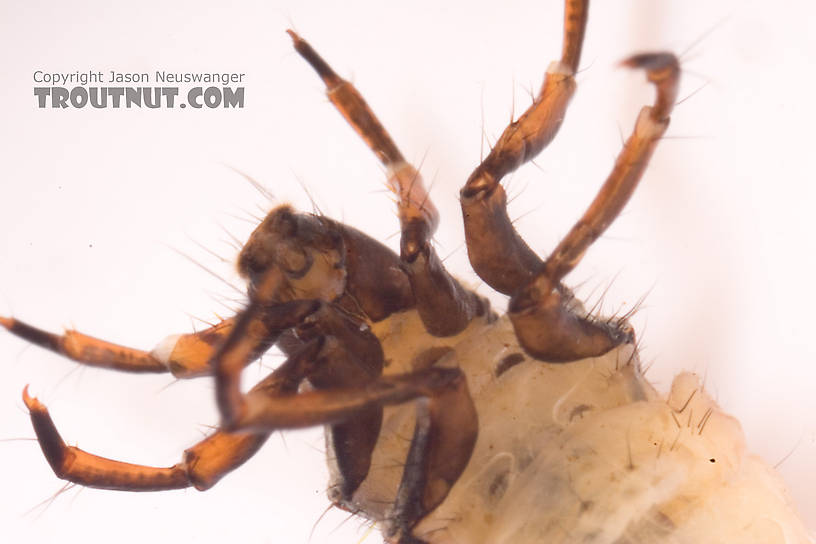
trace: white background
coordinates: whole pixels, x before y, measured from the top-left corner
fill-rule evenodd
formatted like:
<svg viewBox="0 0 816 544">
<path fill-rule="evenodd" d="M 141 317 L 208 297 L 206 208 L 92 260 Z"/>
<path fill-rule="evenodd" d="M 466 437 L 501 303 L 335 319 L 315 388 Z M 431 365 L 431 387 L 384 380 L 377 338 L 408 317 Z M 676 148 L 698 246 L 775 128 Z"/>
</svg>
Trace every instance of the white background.
<svg viewBox="0 0 816 544">
<path fill-rule="evenodd" d="M 242 240 L 253 226 L 243 219 L 272 206 L 230 168 L 243 170 L 269 187 L 279 199 L 311 210 L 307 189 L 321 210 L 396 246 L 397 223 L 378 163 L 326 102 L 318 79 L 292 51 L 284 29 L 292 25 L 362 90 L 407 157 L 420 164 L 442 215 L 437 248 L 455 274 L 476 284 L 466 262 L 457 191 L 479 159 L 481 128 L 493 142 L 510 117 L 525 108 L 548 63 L 560 54 L 561 4 L 554 0 L 532 2 L 414 2 L 385 6 L 380 2 L 235 2 L 143 2 L 117 7 L 108 2 L 3 2 L 0 6 L 0 48 L 3 52 L 0 207 L 0 311 L 52 330 L 71 326 L 108 340 L 148 349 L 167 334 L 190 330 L 190 315 L 207 319 L 228 313 L 218 300 L 231 290 L 170 249 L 175 247 L 230 278 L 231 269 L 191 242 L 191 238 L 231 260 L 235 255 L 218 223 Z M 816 530 L 816 412 L 813 329 L 814 226 L 811 140 L 814 39 L 800 2 L 689 1 L 609 0 L 593 4 L 577 94 L 558 138 L 536 161 L 509 178 L 510 213 L 530 245 L 545 254 L 586 207 L 608 171 L 640 105 L 653 97 L 642 76 L 614 68 L 617 60 L 645 48 L 681 51 L 686 72 L 681 98 L 703 88 L 677 107 L 671 128 L 630 205 L 567 281 L 597 295 L 611 283 L 603 304 L 609 312 L 649 295 L 633 321 L 644 343 L 643 356 L 651 378 L 663 390 L 681 368 L 698 371 L 724 407 L 742 420 L 752 450 L 779 467 L 810 528 Z M 362 522 L 335 511 L 317 521 L 326 504 L 320 431 L 274 435 L 259 455 L 207 493 L 134 494 L 72 489 L 46 506 L 34 507 L 61 488 L 32 440 L 0 442 L 0 527 L 10 541 L 46 542 L 52 540 L 218 542 L 227 537 L 244 542 L 359 542 L 366 532 Z M 165 376 L 131 376 L 84 368 L 0 334 L 0 439 L 33 437 L 19 394 L 25 384 L 48 406 L 66 440 L 98 454 L 140 463 L 168 466 L 217 419 L 209 380 L 174 384 Z M 32 73 L 38 69 L 69 72 L 75 70 L 246 72 L 246 107 L 242 110 L 37 110 Z M 266 372 L 255 365 L 245 375 L 250 382 Z"/>
</svg>

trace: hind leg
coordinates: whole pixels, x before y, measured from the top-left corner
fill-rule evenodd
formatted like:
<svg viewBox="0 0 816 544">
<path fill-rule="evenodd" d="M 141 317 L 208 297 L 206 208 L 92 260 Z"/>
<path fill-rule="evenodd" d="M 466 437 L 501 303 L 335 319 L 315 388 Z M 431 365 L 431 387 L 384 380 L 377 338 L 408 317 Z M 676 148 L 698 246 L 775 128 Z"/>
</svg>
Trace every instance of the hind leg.
<svg viewBox="0 0 816 544">
<path fill-rule="evenodd" d="M 675 57 L 667 53 L 636 55 L 623 63 L 627 66 L 645 69 L 649 80 L 658 88 L 654 106 L 644 108 L 609 177 L 584 215 L 544 262 L 519 236 L 507 215 L 506 196 L 500 182 L 505 175 L 535 157 L 552 140 L 559 128 L 575 88 L 574 74 L 578 66 L 587 13 L 588 1 L 566 1 L 562 58 L 550 66 L 540 93 L 522 116 L 507 127 L 490 153 L 471 175 L 460 192 L 469 258 L 476 273 L 493 288 L 511 297 L 509 312 L 520 343 L 531 356 L 550 362 L 564 362 L 603 354 L 618 345 L 632 340 L 632 332 L 625 323 L 599 321 L 573 309 L 572 294 L 560 283 L 564 276 L 575 267 L 591 244 L 602 234 L 624 207 L 638 183 L 658 142 L 668 126 L 670 113 L 676 97 L 679 79 L 679 66 Z"/>
<path fill-rule="evenodd" d="M 679 66 L 676 58 L 669 53 L 635 55 L 625 61 L 623 65 L 646 69 L 648 79 L 658 88 L 654 106 L 645 106 L 641 111 L 631 135 L 624 145 L 609 176 L 588 209 L 554 250 L 528 283 L 514 293 L 509 306 L 509 313 L 520 343 L 528 353 L 540 359 L 554 362 L 574 360 L 603 354 L 618 345 L 633 339 L 630 327 L 623 321 L 600 321 L 588 316 L 578 315 L 568 307 L 571 295 L 560 286 L 561 279 L 575 267 L 591 244 L 604 232 L 621 211 L 633 193 L 645 170 L 658 142 L 668 127 L 670 113 L 675 101 L 679 80 Z"/>
</svg>

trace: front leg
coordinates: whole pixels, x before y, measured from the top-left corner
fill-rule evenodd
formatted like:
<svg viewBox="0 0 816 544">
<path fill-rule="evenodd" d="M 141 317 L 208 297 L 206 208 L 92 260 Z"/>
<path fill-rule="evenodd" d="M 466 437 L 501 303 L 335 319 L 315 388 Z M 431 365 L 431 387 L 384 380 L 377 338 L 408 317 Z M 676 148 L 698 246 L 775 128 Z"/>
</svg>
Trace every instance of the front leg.
<svg viewBox="0 0 816 544">
<path fill-rule="evenodd" d="M 431 238 L 439 223 L 439 214 L 430 197 L 419 172 L 407 162 L 390 136 L 357 89 L 349 82 L 341 78 L 307 42 L 290 30 L 295 49 L 319 75 L 325 84 L 327 97 L 387 169 L 389 187 L 396 195 L 401 230 L 400 257 L 402 266 L 409 278 L 417 309 L 428 332 L 438 337 L 452 336 L 464 330 L 472 319 L 489 311 L 488 302 L 466 289 L 446 270 L 431 244 Z"/>
</svg>

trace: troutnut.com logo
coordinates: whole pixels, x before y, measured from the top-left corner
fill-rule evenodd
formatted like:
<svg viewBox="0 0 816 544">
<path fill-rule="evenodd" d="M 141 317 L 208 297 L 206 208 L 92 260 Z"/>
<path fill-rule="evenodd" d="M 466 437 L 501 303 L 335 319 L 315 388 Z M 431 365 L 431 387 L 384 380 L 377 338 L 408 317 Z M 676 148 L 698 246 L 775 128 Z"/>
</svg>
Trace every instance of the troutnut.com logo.
<svg viewBox="0 0 816 544">
<path fill-rule="evenodd" d="M 88 71 L 82 72 L 78 71 L 66 73 L 37 70 L 33 73 L 35 99 L 38 108 L 187 108 L 243 108 L 245 98 L 244 73 L 218 72 L 182 72 L 156 71 L 152 74 L 147 72 Z"/>
</svg>

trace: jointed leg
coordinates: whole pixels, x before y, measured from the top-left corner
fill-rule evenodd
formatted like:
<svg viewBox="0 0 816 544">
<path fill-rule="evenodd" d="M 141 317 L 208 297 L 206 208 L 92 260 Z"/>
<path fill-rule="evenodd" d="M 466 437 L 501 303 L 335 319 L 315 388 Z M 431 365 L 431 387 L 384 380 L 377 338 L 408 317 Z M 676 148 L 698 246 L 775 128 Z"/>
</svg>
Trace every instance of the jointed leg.
<svg viewBox="0 0 816 544">
<path fill-rule="evenodd" d="M 420 544 L 423 542 L 412 535 L 412 528 L 443 501 L 469 461 L 478 433 L 478 415 L 471 400 L 464 377 L 460 375 L 451 387 L 430 398 L 427 403 L 418 403 L 416 426 L 396 500 L 385 531 L 388 541 L 400 544 Z"/>
<path fill-rule="evenodd" d="M 585 213 L 550 255 L 538 276 L 549 278 L 554 285 L 573 269 L 587 249 L 606 229 L 622 210 L 634 191 L 658 142 L 668 127 L 670 114 L 676 97 L 679 80 L 679 66 L 676 58 L 671 53 L 639 54 L 626 60 L 622 64 L 628 67 L 646 69 L 648 80 L 657 86 L 657 94 L 654 107 L 645 106 L 640 113 L 633 133 L 625 144 L 610 175 Z"/>
<path fill-rule="evenodd" d="M 217 347 L 224 342 L 234 328 L 235 317 L 227 318 L 212 326 L 198 332 L 171 336 L 162 341 L 151 351 L 144 351 L 111 343 L 70 329 L 61 335 L 41 330 L 17 319 L 0 317 L 0 324 L 10 332 L 36 345 L 55 352 L 86 365 L 134 373 L 158 373 L 171 372 L 176 378 L 190 378 L 211 375 L 210 361 Z M 268 336 L 267 340 L 257 346 L 249 363 L 271 346 L 280 332 L 280 324 L 274 316 L 266 315 L 252 332 L 257 336 Z M 296 304 L 297 308 L 287 307 L 292 313 L 291 324 L 297 323 L 311 307 L 309 301 Z"/>
<path fill-rule="evenodd" d="M 625 144 L 610 175 L 587 211 L 555 249 L 530 282 L 514 294 L 509 305 L 509 312 L 519 341 L 526 351 L 535 357 L 549 361 L 568 361 L 602 354 L 620 344 L 632 340 L 631 330 L 623 323 L 600 322 L 574 313 L 567 308 L 564 292 L 560 288 L 560 280 L 577 265 L 586 250 L 605 230 L 622 210 L 638 183 L 658 142 L 668 127 L 670 113 L 676 97 L 679 80 L 679 66 L 676 58 L 671 53 L 640 54 L 624 61 L 624 66 L 646 68 L 648 80 L 656 85 L 657 94 L 654 106 L 646 106 L 641 111 L 632 134 Z"/>
<path fill-rule="evenodd" d="M 376 381 L 381 376 L 385 363 L 383 350 L 377 337 L 367 329 L 361 330 L 360 323 L 334 305 L 324 304 L 279 341 L 278 346 L 287 354 L 294 354 L 306 343 L 317 340 L 322 345 L 308 378 L 310 384 L 318 390 L 342 388 L 361 388 Z M 333 480 L 330 496 L 337 504 L 348 501 L 369 473 L 373 452 L 380 434 L 383 416 L 383 407 L 375 406 L 356 414 L 354 418 L 331 425 L 327 432 L 327 456 L 334 462 Z"/>
<path fill-rule="evenodd" d="M 306 41 L 293 32 L 289 31 L 297 51 L 315 70 L 325 83 L 329 99 L 375 154 L 387 169 L 390 187 L 398 197 L 398 208 L 402 234 L 400 256 L 410 279 L 418 311 L 428 332 L 436 336 L 454 335 L 464 329 L 473 317 L 487 311 L 486 303 L 464 288 L 445 270 L 429 241 L 437 227 L 439 216 L 424 186 L 420 174 L 408 163 L 363 98 L 351 83 L 340 78 Z"/>
<path fill-rule="evenodd" d="M 542 262 L 515 231 L 506 211 L 506 194 L 500 183 L 502 178 L 536 156 L 549 144 L 559 129 L 576 86 L 574 76 L 579 63 L 588 10 L 588 0 L 567 0 L 565 8 L 565 21 L 562 58 L 548 68 L 541 90 L 533 103 L 522 116 L 507 127 L 489 154 L 470 176 L 460 193 L 469 259 L 474 269 L 480 277 L 494 289 L 511 296 L 522 286 L 527 284 Z"/>
<path fill-rule="evenodd" d="M 183 461 L 170 467 L 152 467 L 113 460 L 88 453 L 76 447 L 66 445 L 59 434 L 45 406 L 35 398 L 29 396 L 26 389 L 23 396 L 42 450 L 57 477 L 85 486 L 96 488 L 129 491 L 159 491 L 193 486 L 202 491 L 213 485 L 225 474 L 241 465 L 255 453 L 267 439 L 268 434 L 233 434 L 217 431 L 193 447 L 185 451 Z"/>
<path fill-rule="evenodd" d="M 400 404 L 419 398 L 417 421 L 402 479 L 386 531 L 390 542 L 419 543 L 411 534 L 413 527 L 442 502 L 469 462 L 478 435 L 478 416 L 470 396 L 464 374 L 457 368 L 431 367 L 407 374 L 383 377 L 362 386 L 336 388 L 304 392 L 290 396 L 268 396 L 261 390 L 254 390 L 243 397 L 230 429 L 260 432 L 306 427 L 321 424 L 356 423 L 360 416 L 389 405 Z M 329 336 L 325 341 L 313 341 L 318 360 L 323 349 L 332 349 Z M 341 490 L 343 499 L 349 499 L 356 487 L 349 485 L 347 490 Z"/>
<path fill-rule="evenodd" d="M 194 333 L 171 336 L 158 344 L 152 351 L 148 352 L 115 344 L 71 330 L 59 335 L 42 330 L 14 318 L 0 317 L 0 324 L 10 332 L 36 345 L 55 352 L 86 365 L 134 373 L 158 373 L 171 372 L 176 378 L 192 378 L 212 374 L 208 363 L 216 346 L 228 336 L 234 324 L 234 318 L 228 318 L 204 330 Z"/>
<path fill-rule="evenodd" d="M 249 332 L 275 312 L 292 329 L 280 338 L 279 346 L 285 353 L 294 356 L 305 349 L 310 350 L 308 378 L 311 385 L 318 389 L 364 387 L 380 377 L 384 364 L 383 352 L 378 339 L 366 328 L 361 328 L 361 322 L 349 316 L 338 306 L 326 303 L 310 303 L 308 314 L 299 315 L 291 310 L 292 304 L 303 304 L 305 300 L 276 304 L 286 286 L 286 279 L 276 267 L 264 274 L 251 292 L 249 305 L 237 318 L 234 329 L 213 358 L 216 381 L 216 396 L 224 428 L 234 429 L 247 423 L 243 418 L 259 395 L 242 395 L 239 375 L 263 338 Z M 339 491 L 338 501 L 348 500 L 366 476 L 370 468 L 371 456 L 379 436 L 382 417 L 381 406 L 371 405 L 367 409 L 356 411 L 354 420 L 325 421 L 332 424 L 328 435 L 330 448 L 337 463 L 338 474 L 335 488 Z M 282 404 L 300 411 L 300 397 L 286 399 Z M 307 426 L 313 424 L 304 420 L 301 424 Z"/>
<path fill-rule="evenodd" d="M 137 373 L 163 373 L 173 370 L 162 357 L 154 352 L 147 352 L 114 344 L 71 330 L 66 331 L 62 336 L 42 330 L 14 318 L 0 317 L 0 324 L 11 333 L 40 347 L 45 348 L 87 365 Z M 232 325 L 231 319 L 222 322 L 211 328 L 192 335 L 181 335 L 178 340 L 185 338 L 185 343 L 189 342 L 198 344 L 203 339 L 214 335 L 225 337 Z M 207 360 L 197 356 L 197 350 L 187 350 L 193 352 L 182 360 L 187 372 L 201 371 Z M 173 350 L 161 350 L 166 353 Z"/>
<path fill-rule="evenodd" d="M 131 464 L 100 457 L 65 444 L 58 432 L 45 406 L 35 398 L 28 395 L 27 387 L 23 392 L 23 399 L 28 409 L 41 449 L 55 473 L 60 478 L 89 487 L 131 491 L 154 491 L 185 488 L 193 486 L 200 490 L 208 489 L 227 473 L 244 463 L 261 447 L 268 437 L 268 432 L 234 434 L 219 430 L 185 452 L 181 463 L 163 468 Z M 313 353 L 304 349 L 302 355 L 291 357 L 268 377 L 253 388 L 252 392 L 263 391 L 263 395 L 293 397 L 305 373 L 305 364 Z"/>
<path fill-rule="evenodd" d="M 519 119 L 508 126 L 491 152 L 472 174 L 460 193 L 469 255 L 474 271 L 492 287 L 512 297 L 509 310 L 519 341 L 528 353 L 537 358 L 551 362 L 564 362 L 602 354 L 620 344 L 632 340 L 631 330 L 623 323 L 600 322 L 588 316 L 576 314 L 571 307 L 572 294 L 559 282 L 577 263 L 594 240 L 603 233 L 627 202 L 644 171 L 656 144 L 667 128 L 669 115 L 676 97 L 679 74 L 678 63 L 672 54 L 649 54 L 635 56 L 625 62 L 626 66 L 646 68 L 649 80 L 657 85 L 657 98 L 654 107 L 644 109 L 611 174 L 591 206 L 546 261 L 542 261 L 526 244 L 512 226 L 506 211 L 506 195 L 500 184 L 501 178 L 538 154 L 552 139 L 559 128 L 575 86 L 573 75 L 578 66 L 589 0 L 566 0 L 565 5 L 565 24 L 562 59 L 550 66 L 540 93 L 532 105 Z"/>
<path fill-rule="evenodd" d="M 263 306 L 263 296 L 275 298 L 276 278 L 272 272 L 260 285 L 246 310 L 239 316 L 232 334 L 215 356 L 217 397 L 222 416 L 222 427 L 230 431 L 266 432 L 324 424 L 332 425 L 332 446 L 341 474 L 339 493 L 335 500 L 342 504 L 349 500 L 368 472 L 371 453 L 378 437 L 383 406 L 398 404 L 421 398 L 429 399 L 430 412 L 419 417 L 409 462 L 424 467 L 420 478 L 416 471 L 406 470 L 400 494 L 412 493 L 420 496 L 418 505 L 405 504 L 404 499 L 397 498 L 395 531 L 407 531 L 444 499 L 470 458 L 477 433 L 477 416 L 460 369 L 432 367 L 402 375 L 380 377 L 383 363 L 379 342 L 370 332 L 361 330 L 332 305 L 324 304 L 295 328 L 296 338 L 286 339 L 281 348 L 301 358 L 303 375 L 315 389 L 290 396 L 268 395 L 263 388 L 256 388 L 247 395 L 241 394 L 240 375 L 244 359 L 251 349 L 252 343 L 243 332 Z"/>
<path fill-rule="evenodd" d="M 399 215 L 403 233 L 401 247 L 403 258 L 411 258 L 425 244 L 436 229 L 439 221 L 438 213 L 425 189 L 420 175 L 406 160 L 362 96 L 352 84 L 338 76 L 310 45 L 293 31 L 289 30 L 296 50 L 312 67 L 326 84 L 328 98 L 388 170 L 390 187 L 398 196 Z"/>
<path fill-rule="evenodd" d="M 182 488 L 192 485 L 199 489 L 209 488 L 224 474 L 236 468 L 254 454 L 267 438 L 268 433 L 243 434 L 237 435 L 219 431 L 185 452 L 183 462 L 168 468 L 147 467 L 103 458 L 66 445 L 62 440 L 45 406 L 36 399 L 29 396 L 26 389 L 23 394 L 42 450 L 57 475 L 61 478 L 87 486 L 112 489 L 149 491 Z M 33 342 L 89 364 L 127 370 L 139 369 L 138 362 L 159 360 L 151 354 L 107 343 L 75 332 L 60 336 L 44 332 L 14 320 L 7 320 L 9 330 Z M 275 342 L 280 334 L 300 322 L 318 307 L 314 301 L 299 300 L 260 309 L 255 320 L 243 329 L 242 336 L 252 345 L 245 357 L 245 363 L 252 361 Z M 201 373 L 211 373 L 210 361 L 213 354 L 235 331 L 235 317 L 209 329 L 186 337 L 181 347 L 186 368 L 199 368 Z M 263 391 L 265 395 L 293 395 L 304 375 L 303 356 L 291 358 L 252 390 Z M 180 348 L 177 341 L 175 355 Z"/>
</svg>

